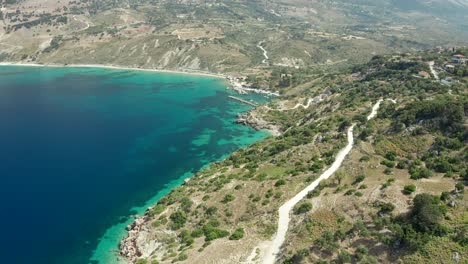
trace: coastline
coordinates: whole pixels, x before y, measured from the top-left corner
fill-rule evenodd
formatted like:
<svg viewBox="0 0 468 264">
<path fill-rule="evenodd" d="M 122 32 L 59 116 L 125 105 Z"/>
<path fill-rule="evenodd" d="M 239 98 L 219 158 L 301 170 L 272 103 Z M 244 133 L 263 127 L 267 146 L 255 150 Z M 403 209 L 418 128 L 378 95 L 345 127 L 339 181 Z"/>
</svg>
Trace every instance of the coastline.
<svg viewBox="0 0 468 264">
<path fill-rule="evenodd" d="M 157 203 L 160 199 L 168 194 L 176 188 L 183 185 L 189 179 L 194 176 L 195 172 L 190 171 L 183 174 L 178 178 L 168 183 L 150 199 L 141 206 L 136 206 L 131 209 L 132 214 L 124 221 L 108 227 L 104 234 L 99 239 L 97 245 L 94 249 L 90 261 L 96 261 L 99 263 L 112 263 L 121 264 L 128 263 L 121 250 L 120 245 L 130 235 L 131 228 L 136 222 L 144 216 L 146 211 Z M 70 64 L 66 65 L 58 64 L 45 64 L 23 63 L 0 62 L 0 66 L 38 67 L 61 68 L 95 68 L 117 70 L 124 70 L 174 74 L 185 74 L 223 79 L 226 80 L 226 88 L 230 89 L 228 81 L 224 75 L 220 75 L 208 73 L 196 72 L 190 72 L 170 70 L 145 69 L 141 68 L 122 67 L 113 65 L 85 64 Z M 261 139 L 256 140 L 255 142 L 260 141 L 271 135 L 276 136 L 275 132 L 264 128 L 257 128 L 251 124 L 243 124 L 258 131 L 263 130 L 264 133 Z M 199 171 L 204 170 L 212 164 L 228 158 L 233 153 L 229 153 L 218 159 L 207 162 Z"/>
<path fill-rule="evenodd" d="M 37 67 L 46 67 L 69 68 L 99 68 L 103 69 L 124 70 L 139 71 L 159 73 L 180 74 L 194 75 L 201 76 L 218 78 L 226 80 L 227 76 L 222 74 L 217 74 L 208 72 L 191 70 L 167 70 L 161 69 L 139 68 L 118 65 L 104 64 L 57 64 L 49 63 L 51 64 L 31 63 L 9 62 L 0 62 L 0 66 L 14 66 Z"/>
</svg>

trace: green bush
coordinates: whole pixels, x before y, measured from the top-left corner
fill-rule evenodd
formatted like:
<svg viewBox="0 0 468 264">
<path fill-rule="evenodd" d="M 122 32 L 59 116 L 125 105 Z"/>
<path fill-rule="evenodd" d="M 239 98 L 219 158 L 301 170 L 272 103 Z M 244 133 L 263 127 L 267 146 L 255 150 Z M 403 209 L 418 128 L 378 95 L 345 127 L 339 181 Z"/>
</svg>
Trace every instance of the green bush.
<svg viewBox="0 0 468 264">
<path fill-rule="evenodd" d="M 309 212 L 311 209 L 312 211 L 313 205 L 309 202 L 305 202 L 301 204 L 294 209 L 294 213 L 297 214 L 303 214 Z"/>
<path fill-rule="evenodd" d="M 445 191 L 441 193 L 440 199 L 443 201 L 448 201 L 450 197 L 450 193 Z"/>
<path fill-rule="evenodd" d="M 205 241 L 210 241 L 225 237 L 227 237 L 229 234 L 229 232 L 224 230 L 213 228 L 211 229 L 210 229 L 206 232 L 205 233 Z"/>
<path fill-rule="evenodd" d="M 183 261 L 188 259 L 188 257 L 185 253 L 181 253 L 178 257 L 178 261 Z"/>
<path fill-rule="evenodd" d="M 391 175 L 393 173 L 392 169 L 388 168 L 387 167 L 384 171 L 385 174 L 387 175 Z"/>
<path fill-rule="evenodd" d="M 403 193 L 407 195 L 409 195 L 416 191 L 416 186 L 413 184 L 408 185 L 404 186 L 404 188 Z"/>
<path fill-rule="evenodd" d="M 369 251 L 367 247 L 364 245 L 359 245 L 356 250 L 355 252 L 356 256 L 356 257 L 358 260 L 362 260 L 365 256 L 367 256 Z"/>
<path fill-rule="evenodd" d="M 207 208 L 205 212 L 208 216 L 212 216 L 216 214 L 218 210 L 218 208 L 214 206 L 210 206 L 212 207 Z"/>
<path fill-rule="evenodd" d="M 390 161 L 395 161 L 397 156 L 397 155 L 394 151 L 390 151 L 385 154 L 385 158 L 389 160 Z"/>
<path fill-rule="evenodd" d="M 172 222 L 172 228 L 177 230 L 178 229 L 182 228 L 185 224 L 187 220 L 187 216 L 185 212 L 180 210 L 171 214 L 170 218 Z"/>
<path fill-rule="evenodd" d="M 320 196 L 321 191 L 320 190 L 319 188 L 315 188 L 315 189 L 309 192 L 308 191 L 307 198 L 310 199 L 311 199 L 311 198 Z"/>
<path fill-rule="evenodd" d="M 352 184 L 355 185 L 359 183 L 360 183 L 365 180 L 366 176 L 364 175 L 359 175 L 354 181 Z"/>
<path fill-rule="evenodd" d="M 239 240 L 243 238 L 244 234 L 244 230 L 243 228 L 239 228 L 237 229 L 233 232 L 229 238 L 229 240 Z"/>
<path fill-rule="evenodd" d="M 193 230 L 191 234 L 192 237 L 194 238 L 198 238 L 202 236 L 203 236 L 204 233 L 202 229 L 196 228 L 198 229 Z"/>
<path fill-rule="evenodd" d="M 233 201 L 235 198 L 235 196 L 231 194 L 227 194 L 227 196 L 226 194 L 222 201 L 222 203 L 226 204 Z"/>
<path fill-rule="evenodd" d="M 399 169 L 405 169 L 406 167 L 406 162 L 401 160 L 397 163 L 396 167 Z"/>
<path fill-rule="evenodd" d="M 341 251 L 343 252 L 340 252 L 337 259 L 338 263 L 342 264 L 347 263 L 351 263 L 352 259 L 351 255 L 347 252 L 345 251 Z"/>
<path fill-rule="evenodd" d="M 273 186 L 278 187 L 285 185 L 287 183 L 285 181 L 281 179 L 282 180 L 278 180 L 275 184 L 275 185 Z"/>
<path fill-rule="evenodd" d="M 147 264 L 148 262 L 146 259 L 142 258 L 141 258 L 137 260 L 136 263 L 137 264 Z"/>
<path fill-rule="evenodd" d="M 411 179 L 416 180 L 424 178 L 429 178 L 433 176 L 433 172 L 430 170 L 426 168 L 422 168 L 419 167 L 415 168 L 410 169 L 411 177 L 410 177 Z"/>
<path fill-rule="evenodd" d="M 190 232 L 186 230 L 184 230 L 179 234 L 179 238 L 182 244 L 186 244 L 184 245 L 189 246 L 193 244 L 194 242 L 194 240 Z"/>
<path fill-rule="evenodd" d="M 395 207 L 396 206 L 391 203 L 386 203 L 384 202 L 379 204 L 380 210 L 379 212 L 383 214 L 387 214 L 392 212 L 395 208 Z"/>
<path fill-rule="evenodd" d="M 446 213 L 446 209 L 445 206 L 440 204 L 439 197 L 436 197 L 429 194 L 418 194 L 413 200 L 413 207 L 410 213 L 411 222 L 416 229 L 422 232 L 432 232 L 436 230 L 442 220 L 443 220 Z"/>
<path fill-rule="evenodd" d="M 161 214 L 166 208 L 167 207 L 161 204 L 158 204 L 152 208 L 149 212 L 149 216 L 153 216 Z"/>
<path fill-rule="evenodd" d="M 395 163 L 394 161 L 384 160 L 380 162 L 382 163 L 380 164 L 387 166 L 389 168 L 393 168 L 395 167 Z"/>
<path fill-rule="evenodd" d="M 359 161 L 362 162 L 366 162 L 370 160 L 370 157 L 368 156 L 365 156 L 361 157 Z"/>
</svg>

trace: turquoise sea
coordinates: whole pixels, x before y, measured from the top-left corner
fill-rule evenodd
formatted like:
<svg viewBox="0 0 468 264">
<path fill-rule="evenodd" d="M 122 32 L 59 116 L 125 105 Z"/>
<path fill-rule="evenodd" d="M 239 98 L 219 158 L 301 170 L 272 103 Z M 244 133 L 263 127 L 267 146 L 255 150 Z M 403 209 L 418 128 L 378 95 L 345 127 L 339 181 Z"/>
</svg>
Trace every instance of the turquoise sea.
<svg viewBox="0 0 468 264">
<path fill-rule="evenodd" d="M 219 160 L 240 148 L 267 137 L 267 133 L 255 131 L 247 127 L 233 124 L 237 113 L 249 110 L 249 106 L 228 99 L 229 92 L 223 79 L 202 76 L 93 68 L 0 66 L 0 200 L 2 211 L 0 223 L 3 229 L 0 245 L 2 249 L 2 263 L 69 264 L 96 263 L 117 263 L 116 253 L 118 242 L 125 234 L 125 226 L 132 221 L 132 215 L 143 213 L 146 208 L 185 179 L 211 162 Z M 260 96 L 247 96 L 259 103 L 268 100 Z"/>
</svg>

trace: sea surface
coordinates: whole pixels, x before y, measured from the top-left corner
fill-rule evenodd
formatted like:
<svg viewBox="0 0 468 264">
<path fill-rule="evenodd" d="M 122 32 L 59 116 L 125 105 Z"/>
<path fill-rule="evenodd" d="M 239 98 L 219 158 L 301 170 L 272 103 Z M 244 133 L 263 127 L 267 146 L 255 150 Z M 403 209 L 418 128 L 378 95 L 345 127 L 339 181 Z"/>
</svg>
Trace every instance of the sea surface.
<svg viewBox="0 0 468 264">
<path fill-rule="evenodd" d="M 116 253 L 118 242 L 125 234 L 125 226 L 132 221 L 132 216 L 141 212 L 192 174 L 211 162 L 222 159 L 234 151 L 267 137 L 266 132 L 258 132 L 244 126 L 233 124 L 237 113 L 249 110 L 249 106 L 228 99 L 229 92 L 223 79 L 202 76 L 93 68 L 71 68 L 0 66 L 0 191 L 1 263 L 21 264 L 25 263 L 48 264 L 118 263 Z M 247 98 L 260 102 L 268 100 L 258 95 Z"/>
</svg>

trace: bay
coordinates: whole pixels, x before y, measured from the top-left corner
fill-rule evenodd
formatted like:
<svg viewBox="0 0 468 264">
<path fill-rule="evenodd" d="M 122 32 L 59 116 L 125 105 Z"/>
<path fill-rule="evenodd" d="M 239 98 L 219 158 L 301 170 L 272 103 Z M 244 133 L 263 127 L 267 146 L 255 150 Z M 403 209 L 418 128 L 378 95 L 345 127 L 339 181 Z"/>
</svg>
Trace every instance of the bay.
<svg viewBox="0 0 468 264">
<path fill-rule="evenodd" d="M 3 262 L 8 263 L 109 263 L 114 262 L 117 242 L 125 233 L 124 226 L 132 220 L 129 216 L 139 213 L 196 171 L 240 148 L 265 138 L 267 134 L 247 127 L 233 124 L 237 113 L 247 111 L 250 107 L 228 99 L 231 93 L 222 79 L 203 76 L 95 68 L 1 66 L 0 72 L 0 198 L 2 209 L 0 224 L 4 230 L 1 240 Z M 256 96 L 256 100 L 266 100 Z"/>
</svg>

